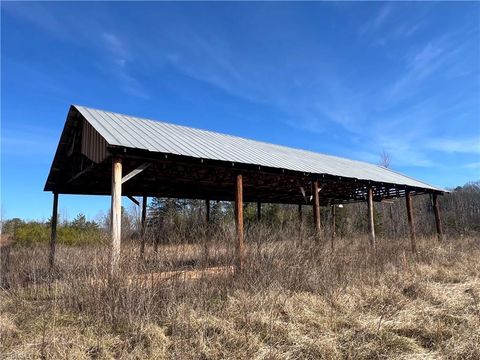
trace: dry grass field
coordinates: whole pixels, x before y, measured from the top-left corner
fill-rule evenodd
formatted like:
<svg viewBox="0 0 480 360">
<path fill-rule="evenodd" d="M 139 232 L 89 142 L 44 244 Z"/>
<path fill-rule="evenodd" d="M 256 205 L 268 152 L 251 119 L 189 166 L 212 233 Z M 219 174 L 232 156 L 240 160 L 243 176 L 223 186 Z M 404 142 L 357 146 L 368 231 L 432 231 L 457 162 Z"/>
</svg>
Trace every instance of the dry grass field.
<svg viewBox="0 0 480 360">
<path fill-rule="evenodd" d="M 367 248 L 367 238 L 337 239 L 333 252 L 328 240 L 318 240 L 294 230 L 275 231 L 261 228 L 250 231 L 247 241 L 248 262 L 244 272 L 234 274 L 230 266 L 233 262 L 233 236 L 227 232 L 217 236 L 207 236 L 196 245 L 161 245 L 156 253 L 148 247 L 144 260 L 138 258 L 138 246 L 124 244 L 120 272 L 115 278 L 109 277 L 108 247 L 59 247 L 55 273 L 47 272 L 47 246 L 25 247 L 11 246 L 2 248 L 2 279 L 4 288 L 0 292 L 0 358 L 5 359 L 307 359 L 480 359 L 480 240 L 474 237 L 452 238 L 440 243 L 434 238 L 418 239 L 418 256 L 410 255 L 408 240 L 380 239 L 376 255 Z"/>
</svg>

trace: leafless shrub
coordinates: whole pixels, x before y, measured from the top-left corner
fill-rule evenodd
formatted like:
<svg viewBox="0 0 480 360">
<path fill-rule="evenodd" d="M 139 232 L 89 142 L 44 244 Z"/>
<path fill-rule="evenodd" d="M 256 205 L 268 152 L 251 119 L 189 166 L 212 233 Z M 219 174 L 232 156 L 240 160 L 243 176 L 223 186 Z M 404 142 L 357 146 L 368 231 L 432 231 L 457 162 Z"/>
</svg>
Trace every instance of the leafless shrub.
<svg viewBox="0 0 480 360">
<path fill-rule="evenodd" d="M 247 262 L 244 272 L 234 274 L 231 267 L 235 260 L 234 224 L 222 223 L 194 230 L 195 240 L 187 233 L 169 235 L 168 242 L 160 243 L 156 251 L 153 243 L 147 243 L 144 258 L 140 257 L 138 241 L 124 242 L 119 273 L 114 277 L 110 276 L 108 240 L 97 246 L 75 247 L 59 246 L 57 266 L 52 274 L 47 270 L 47 246 L 13 246 L 10 251 L 8 272 L 2 275 L 6 283 L 0 294 L 0 352 L 7 358 L 86 358 L 283 358 L 367 358 L 438 355 L 449 357 L 474 358 L 479 354 L 480 321 L 477 303 L 472 295 L 480 292 L 478 258 L 480 251 L 478 237 L 456 238 L 440 243 L 430 236 L 418 240 L 419 257 L 411 258 L 407 238 L 380 238 L 376 255 L 369 251 L 367 238 L 363 236 L 338 238 L 332 251 L 328 237 L 319 242 L 306 227 L 293 222 L 279 230 L 267 224 L 250 224 L 246 232 Z"/>
</svg>

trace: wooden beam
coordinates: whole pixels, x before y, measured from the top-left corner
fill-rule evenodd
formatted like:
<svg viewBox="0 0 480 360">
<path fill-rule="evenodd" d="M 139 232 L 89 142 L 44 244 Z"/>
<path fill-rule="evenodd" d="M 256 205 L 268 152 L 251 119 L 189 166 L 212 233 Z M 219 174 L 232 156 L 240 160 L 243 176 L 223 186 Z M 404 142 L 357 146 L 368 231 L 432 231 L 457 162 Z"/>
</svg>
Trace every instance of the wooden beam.
<svg viewBox="0 0 480 360">
<path fill-rule="evenodd" d="M 305 203 L 307 203 L 307 199 L 305 190 L 303 186 L 301 186 L 299 187 L 302 195 L 305 201 Z"/>
<path fill-rule="evenodd" d="M 375 229 L 374 226 L 374 215 L 373 194 L 373 190 L 372 188 L 368 188 L 367 194 L 368 214 L 368 219 L 369 237 L 370 245 L 375 251 L 376 249 Z"/>
<path fill-rule="evenodd" d="M 122 184 L 126 182 L 135 176 L 139 174 L 144 171 L 144 170 L 150 166 L 150 163 L 146 163 L 148 162 L 142 164 L 134 170 L 129 173 L 122 178 L 121 181 Z"/>
<path fill-rule="evenodd" d="M 142 257 L 143 257 L 145 249 L 146 235 L 145 237 L 146 223 L 147 201 L 147 196 L 143 196 L 142 201 L 141 225 L 141 243 L 140 252 Z"/>
<path fill-rule="evenodd" d="M 206 210 L 206 223 L 208 224 L 210 221 L 210 200 L 208 199 L 205 200 Z"/>
<path fill-rule="evenodd" d="M 66 184 L 64 185 L 69 184 L 84 174 L 88 173 L 89 171 L 93 169 L 94 165 L 95 164 L 91 164 L 84 169 L 80 171 L 73 176 L 68 180 L 64 183 Z"/>
<path fill-rule="evenodd" d="M 135 205 L 139 206 L 140 204 L 138 200 L 137 200 L 132 196 L 127 196 L 127 198 L 131 200 Z"/>
<path fill-rule="evenodd" d="M 320 207 L 319 194 L 319 190 L 318 181 L 313 181 L 313 190 L 312 188 L 313 194 L 313 207 L 314 225 L 317 235 L 319 235 L 321 230 L 320 215 Z"/>
<path fill-rule="evenodd" d="M 433 202 L 433 207 L 435 218 L 436 227 L 438 240 L 441 241 L 443 240 L 443 235 L 442 224 L 440 216 L 440 211 L 437 194 L 433 194 L 432 198 Z"/>
<path fill-rule="evenodd" d="M 111 196 L 111 227 L 112 249 L 111 269 L 112 273 L 115 272 L 118 266 L 118 262 L 120 257 L 121 231 L 121 206 L 122 184 L 122 159 L 115 157 L 112 160 L 112 173 Z"/>
<path fill-rule="evenodd" d="M 243 224 L 243 190 L 242 175 L 238 174 L 236 177 L 235 188 L 235 217 L 237 240 L 237 270 L 242 270 L 244 266 L 244 251 Z"/>
<path fill-rule="evenodd" d="M 406 191 L 406 201 L 407 215 L 410 234 L 411 247 L 412 253 L 416 254 L 416 238 L 414 222 L 413 215 L 412 203 L 412 199 L 410 191 Z"/>
<path fill-rule="evenodd" d="M 257 220 L 260 221 L 261 221 L 262 216 L 261 209 L 261 202 L 257 202 Z"/>
<path fill-rule="evenodd" d="M 49 263 L 50 269 L 53 269 L 54 265 L 56 245 L 57 239 L 57 232 L 58 210 L 58 193 L 53 193 L 53 206 L 51 222 L 51 233 L 50 246 Z"/>
</svg>

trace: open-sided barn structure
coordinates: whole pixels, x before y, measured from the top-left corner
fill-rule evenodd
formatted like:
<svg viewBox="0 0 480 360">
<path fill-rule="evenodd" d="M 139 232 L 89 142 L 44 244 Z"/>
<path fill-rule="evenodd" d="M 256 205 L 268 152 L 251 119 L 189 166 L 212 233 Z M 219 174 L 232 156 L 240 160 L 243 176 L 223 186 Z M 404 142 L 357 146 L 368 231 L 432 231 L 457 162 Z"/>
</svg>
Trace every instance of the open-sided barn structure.
<svg viewBox="0 0 480 360">
<path fill-rule="evenodd" d="M 260 213 L 260 203 L 276 203 L 306 205 L 313 206 L 315 230 L 321 232 L 320 215 L 320 206 L 354 202 L 367 202 L 369 211 L 369 227 L 372 246 L 375 242 L 373 215 L 373 203 L 384 199 L 406 197 L 406 201 L 411 232 L 412 248 L 415 252 L 415 236 L 411 205 L 411 195 L 432 194 L 438 235 L 442 236 L 437 196 L 443 194 L 443 190 L 377 165 L 247 139 L 203 130 L 72 105 L 68 113 L 66 121 L 44 190 L 53 192 L 54 198 L 52 229 L 52 250 L 50 260 L 53 265 L 56 236 L 56 221 L 59 194 L 110 195 L 112 199 L 111 218 L 114 264 L 119 255 L 121 233 L 121 196 L 127 196 L 136 202 L 135 196 L 143 197 L 143 220 L 145 216 L 146 198 L 152 196 L 200 199 L 207 200 L 207 209 L 210 200 L 222 200 L 235 201 L 239 267 L 243 260 L 243 202 L 256 202 Z"/>
</svg>

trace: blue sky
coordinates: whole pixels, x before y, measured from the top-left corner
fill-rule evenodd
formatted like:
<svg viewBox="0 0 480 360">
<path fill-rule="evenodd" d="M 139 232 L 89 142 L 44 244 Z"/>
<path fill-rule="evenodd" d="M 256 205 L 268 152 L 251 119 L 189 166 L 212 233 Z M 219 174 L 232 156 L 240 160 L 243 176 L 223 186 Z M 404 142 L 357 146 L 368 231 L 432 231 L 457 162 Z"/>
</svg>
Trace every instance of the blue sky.
<svg viewBox="0 0 480 360">
<path fill-rule="evenodd" d="M 480 178 L 480 3 L 332 3 L 57 3 L 18 3 L 2 2 L 1 9 L 1 203 L 3 218 L 47 219 L 51 212 L 51 194 L 42 192 L 69 105 L 73 103 L 191 126 L 377 163 L 383 150 L 390 152 L 394 169 L 437 186 L 452 187 Z M 109 197 L 60 196 L 60 211 L 70 218 L 81 212 L 92 218 L 109 208 Z"/>
</svg>

